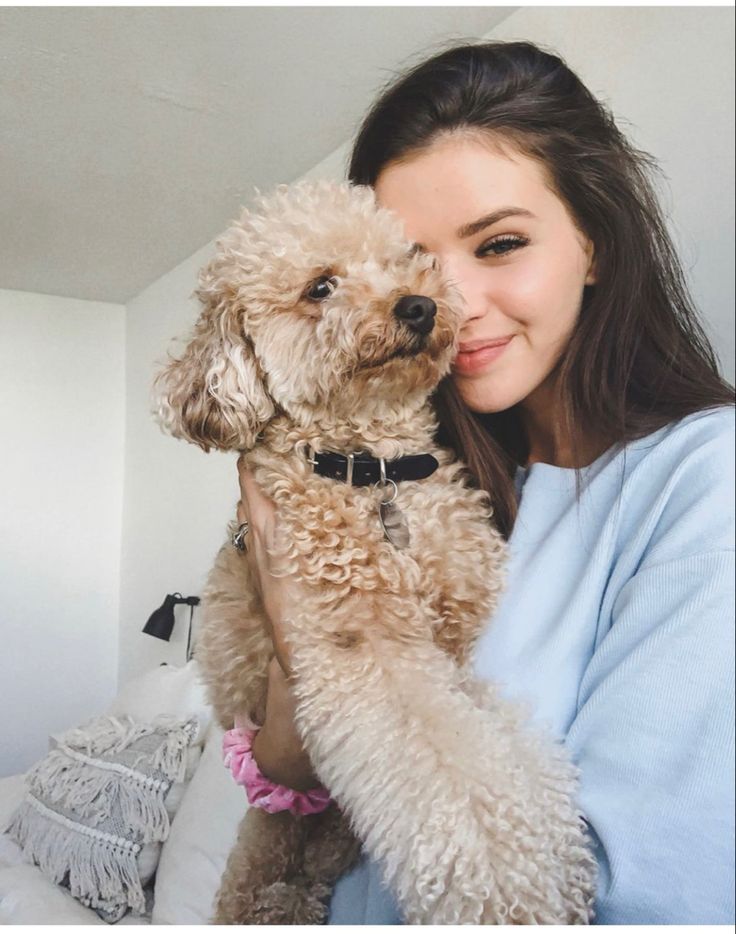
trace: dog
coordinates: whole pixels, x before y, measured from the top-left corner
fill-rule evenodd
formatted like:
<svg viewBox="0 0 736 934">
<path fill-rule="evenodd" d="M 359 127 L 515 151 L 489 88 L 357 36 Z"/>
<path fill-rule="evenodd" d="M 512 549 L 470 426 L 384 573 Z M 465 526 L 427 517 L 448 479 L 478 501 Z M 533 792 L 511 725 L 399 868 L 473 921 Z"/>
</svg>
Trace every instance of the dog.
<svg viewBox="0 0 736 934">
<path fill-rule="evenodd" d="M 596 874 L 583 819 L 575 804 L 577 773 L 560 745 L 528 724 L 523 710 L 472 677 L 469 662 L 474 644 L 502 592 L 505 542 L 494 528 L 487 496 L 473 487 L 454 453 L 437 445 L 431 394 L 450 371 L 461 321 L 461 297 L 430 256 L 408 241 L 398 217 L 377 205 L 372 188 L 323 181 L 282 186 L 256 201 L 217 243 L 216 255 L 200 274 L 197 296 L 203 308 L 182 355 L 170 358 L 156 379 L 156 416 L 164 429 L 203 448 L 242 452 L 259 485 L 276 503 L 278 529 L 270 550 L 282 573 L 298 581 L 303 597 L 284 625 L 291 654 L 298 727 L 315 769 L 336 803 L 316 815 L 268 814 L 251 807 L 245 814 L 217 896 L 214 920 L 219 923 L 322 923 L 334 882 L 355 862 L 361 848 L 377 859 L 408 923 L 588 923 Z M 203 595 L 204 616 L 195 651 L 221 727 L 228 730 L 239 717 L 258 725 L 264 720 L 268 664 L 274 653 L 246 557 L 228 541 L 219 551 Z"/>
</svg>

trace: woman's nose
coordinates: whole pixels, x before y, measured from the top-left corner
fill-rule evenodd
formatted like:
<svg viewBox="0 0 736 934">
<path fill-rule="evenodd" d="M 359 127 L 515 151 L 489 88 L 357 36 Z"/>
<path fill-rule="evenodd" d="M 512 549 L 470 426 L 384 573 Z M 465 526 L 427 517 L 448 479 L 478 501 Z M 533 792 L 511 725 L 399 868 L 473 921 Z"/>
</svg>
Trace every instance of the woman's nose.
<svg viewBox="0 0 736 934">
<path fill-rule="evenodd" d="M 459 292 L 462 298 L 461 310 L 463 317 L 463 324 L 481 317 L 486 313 L 487 299 L 483 285 L 482 277 L 459 262 L 446 258 L 440 260 L 442 270 L 447 278 Z"/>
</svg>

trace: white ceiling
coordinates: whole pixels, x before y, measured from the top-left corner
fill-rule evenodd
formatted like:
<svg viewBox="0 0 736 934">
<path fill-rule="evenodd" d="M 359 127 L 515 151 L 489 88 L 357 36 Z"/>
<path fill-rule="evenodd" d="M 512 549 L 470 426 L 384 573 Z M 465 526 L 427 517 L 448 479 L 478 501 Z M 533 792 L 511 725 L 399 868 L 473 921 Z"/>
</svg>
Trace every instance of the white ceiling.
<svg viewBox="0 0 736 934">
<path fill-rule="evenodd" d="M 517 7 L 312 7 L 0 8 L 0 288 L 123 303 L 218 235 L 256 186 L 263 189 L 300 176 L 351 136 L 377 90 L 398 71 L 451 41 L 482 37 Z"/>
</svg>

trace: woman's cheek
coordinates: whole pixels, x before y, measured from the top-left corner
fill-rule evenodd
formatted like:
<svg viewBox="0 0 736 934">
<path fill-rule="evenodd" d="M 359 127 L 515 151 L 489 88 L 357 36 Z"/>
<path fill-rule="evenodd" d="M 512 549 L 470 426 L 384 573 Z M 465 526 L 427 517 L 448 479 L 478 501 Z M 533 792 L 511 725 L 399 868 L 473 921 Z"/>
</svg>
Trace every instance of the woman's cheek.
<svg viewBox="0 0 736 934">
<path fill-rule="evenodd" d="M 517 320 L 530 323 L 541 315 L 548 303 L 548 277 L 538 264 L 527 262 L 518 262 L 504 270 L 504 277 L 497 282 L 499 298 L 503 300 L 503 305 Z"/>
<path fill-rule="evenodd" d="M 517 327 L 509 330 L 524 333 L 535 325 L 544 314 L 546 293 L 543 279 L 538 270 L 531 267 L 522 268 L 520 263 L 517 268 L 504 271 L 509 274 L 497 282 L 498 306 L 505 316 L 516 322 Z M 504 334 L 494 334 L 493 337 L 502 337 Z"/>
<path fill-rule="evenodd" d="M 568 337 L 578 317 L 581 297 L 578 293 L 577 282 L 573 283 L 570 277 L 569 260 L 560 259 L 556 263 L 554 254 L 547 254 L 544 262 L 520 264 L 514 269 L 513 281 L 509 281 L 509 287 L 513 292 L 513 302 L 519 316 L 544 344 L 556 344 Z"/>
</svg>

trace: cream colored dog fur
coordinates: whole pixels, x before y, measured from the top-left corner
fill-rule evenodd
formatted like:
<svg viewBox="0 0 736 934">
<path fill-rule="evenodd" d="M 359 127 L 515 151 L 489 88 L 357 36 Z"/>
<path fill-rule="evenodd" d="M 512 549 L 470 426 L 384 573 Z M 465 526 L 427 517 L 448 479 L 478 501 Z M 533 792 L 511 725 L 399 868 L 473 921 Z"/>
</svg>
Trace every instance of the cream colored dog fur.
<svg viewBox="0 0 736 934">
<path fill-rule="evenodd" d="M 245 452 L 259 486 L 277 503 L 278 529 L 271 550 L 277 565 L 299 582 L 301 597 L 285 624 L 294 666 L 298 726 L 320 779 L 325 783 L 366 851 L 380 863 L 408 923 L 586 923 L 590 917 L 595 873 L 582 818 L 575 805 L 576 773 L 561 746 L 527 724 L 523 711 L 471 676 L 468 660 L 475 640 L 492 613 L 502 585 L 504 543 L 491 524 L 485 496 L 467 486 L 463 466 L 434 441 L 437 426 L 427 398 L 450 369 L 459 323 L 459 299 L 429 257 L 412 249 L 397 218 L 376 206 L 371 189 L 323 183 L 282 186 L 227 231 L 200 280 L 201 315 L 182 357 L 171 360 L 159 378 L 158 418 L 169 431 L 203 447 Z M 322 921 L 331 885 L 357 855 L 354 840 L 342 815 L 332 807 L 325 815 L 305 818 L 248 812 L 223 880 L 215 919 L 223 923 Z M 205 617 L 197 649 L 218 718 L 227 729 L 238 715 L 263 720 L 267 664 L 273 652 L 244 556 L 227 542 L 219 552 L 205 592 Z M 382 489 L 356 487 L 315 474 L 304 453 L 307 444 L 317 451 L 362 452 L 386 459 L 431 452 L 441 465 L 429 479 L 399 483 L 397 502 L 409 526 L 410 544 L 398 549 L 385 539 L 378 517 Z M 425 295 L 437 303 L 433 329 L 419 335 L 393 313 L 399 297 Z"/>
</svg>

